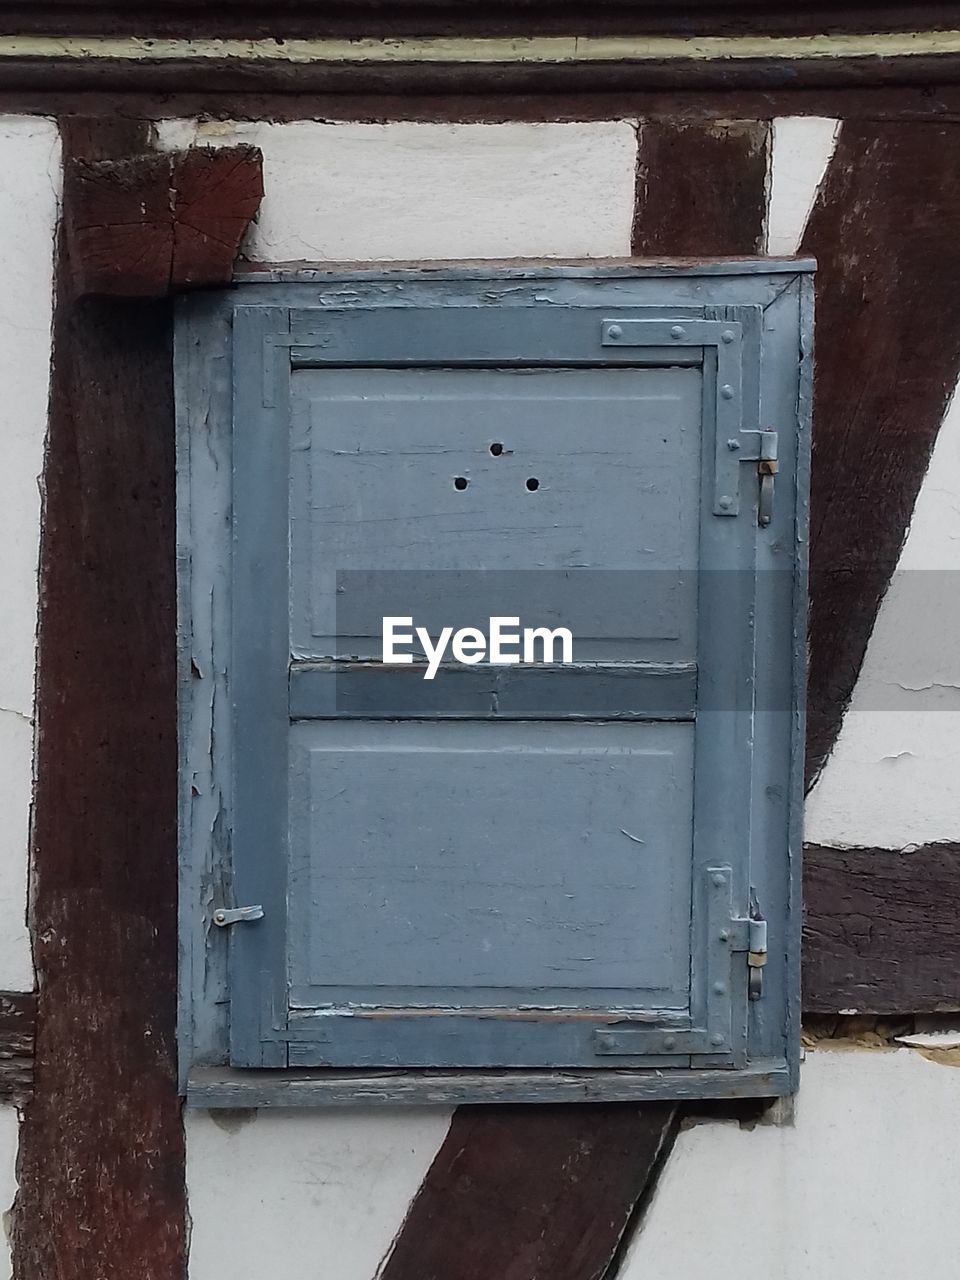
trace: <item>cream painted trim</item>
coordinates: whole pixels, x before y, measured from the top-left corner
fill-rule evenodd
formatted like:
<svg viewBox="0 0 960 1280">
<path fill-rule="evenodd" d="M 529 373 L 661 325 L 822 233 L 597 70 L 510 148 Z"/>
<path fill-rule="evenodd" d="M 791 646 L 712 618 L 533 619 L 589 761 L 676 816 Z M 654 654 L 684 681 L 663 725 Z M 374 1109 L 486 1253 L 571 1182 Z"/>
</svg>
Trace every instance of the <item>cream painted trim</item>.
<svg viewBox="0 0 960 1280">
<path fill-rule="evenodd" d="M 293 63 L 450 63 L 491 64 L 676 61 L 693 63 L 718 60 L 817 60 L 850 58 L 930 56 L 960 53 L 960 31 L 785 36 L 623 37 L 531 37 L 527 38 L 297 39 L 279 41 L 272 39 L 153 39 L 134 37 L 0 36 L 0 60 L 30 58 L 200 62 L 213 59 L 266 60 Z"/>
</svg>

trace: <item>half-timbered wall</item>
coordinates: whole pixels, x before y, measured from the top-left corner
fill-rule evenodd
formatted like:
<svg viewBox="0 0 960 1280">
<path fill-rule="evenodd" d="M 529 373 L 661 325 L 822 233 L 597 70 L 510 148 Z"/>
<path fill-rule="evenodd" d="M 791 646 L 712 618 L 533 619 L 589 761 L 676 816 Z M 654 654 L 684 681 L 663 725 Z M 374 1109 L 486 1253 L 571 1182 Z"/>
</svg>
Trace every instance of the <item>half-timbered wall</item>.
<svg viewBox="0 0 960 1280">
<path fill-rule="evenodd" d="M 949 403 L 960 365 L 960 134 L 954 122 L 843 121 L 832 113 L 723 119 L 595 118 L 584 121 L 200 122 L 188 117 L 158 120 L 150 145 L 170 151 L 248 142 L 262 151 L 265 197 L 243 247 L 253 261 L 423 260 L 449 258 L 595 258 L 650 254 L 816 253 L 821 260 L 812 588 L 811 751 L 807 838 L 815 887 L 808 950 L 813 1011 L 901 1013 L 960 1007 L 960 989 L 936 999 L 902 985 L 879 997 L 841 977 L 885 928 L 884 909 L 857 904 L 875 865 L 894 883 L 909 859 L 919 882 L 960 847 L 960 672 L 956 578 L 960 562 L 960 411 Z M 626 1280 L 732 1280 L 749 1269 L 787 1280 L 844 1269 L 881 1278 L 932 1272 L 960 1250 L 955 1201 L 960 1084 L 953 1050 L 893 1049 L 866 1033 L 857 1042 L 812 1037 L 797 1104 L 758 1118 L 686 1118 L 651 1199 L 610 1183 L 578 1229 L 584 1239 L 605 1212 L 618 1225 L 595 1257 L 615 1263 Z M 524 1158 L 509 1149 L 509 1125 L 484 1155 L 467 1111 L 383 1109 L 330 1112 L 187 1111 L 185 1171 L 190 1280 L 257 1280 L 265 1273 L 396 1280 L 501 1279 L 433 1248 L 440 1192 L 460 1195 L 458 1161 L 479 1196 L 495 1154 L 501 1179 Z M 17 1024 L 34 984 L 27 906 L 38 584 L 55 245 L 61 175 L 57 124 L 27 115 L 0 118 L 0 388 L 0 913 L 0 1013 L 0 1059 L 20 1060 L 25 1039 L 2 1029 Z M 479 1201 L 475 1212 L 519 1252 L 515 1280 L 580 1280 L 598 1274 L 569 1251 L 549 1266 L 527 1241 L 505 1193 Z M 33 1199 L 17 1207 L 18 1280 L 75 1280 L 79 1243 L 62 1254 L 22 1244 Z M 0 1111 L 0 1209 L 14 1204 L 18 1117 L 27 1089 L 12 1073 Z M 572 1210 L 553 1187 L 535 1204 L 537 1250 Z M 560 1168 L 589 1152 L 591 1138 L 573 1134 L 578 1156 L 543 1128 L 539 1137 Z M 150 1184 L 102 1192 L 143 1201 L 140 1244 L 150 1254 Z M 600 1118 L 607 1144 L 634 1122 L 615 1107 Z M 158 1212 L 170 1213 L 179 1193 L 168 1177 Z M 40 1155 L 31 1150 L 23 1165 L 35 1186 Z M 41 939 L 49 973 L 50 930 Z M 642 1157 L 655 1164 L 660 1138 Z M 850 909 L 829 914 L 846 893 Z"/>
</svg>

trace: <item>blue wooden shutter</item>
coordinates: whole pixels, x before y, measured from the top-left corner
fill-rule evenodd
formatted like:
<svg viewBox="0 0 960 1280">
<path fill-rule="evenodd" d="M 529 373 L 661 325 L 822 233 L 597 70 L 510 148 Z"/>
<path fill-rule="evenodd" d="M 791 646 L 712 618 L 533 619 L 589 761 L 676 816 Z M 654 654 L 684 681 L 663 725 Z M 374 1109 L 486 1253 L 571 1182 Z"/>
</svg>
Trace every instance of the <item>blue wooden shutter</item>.
<svg viewBox="0 0 960 1280">
<path fill-rule="evenodd" d="M 415 305 L 400 305 L 376 285 L 360 286 L 349 307 L 242 304 L 235 309 L 232 545 L 233 869 L 236 900 L 263 904 L 264 918 L 230 936 L 230 1059 L 235 1066 L 439 1067 L 742 1066 L 746 1062 L 751 895 L 757 820 L 757 637 L 789 663 L 793 594 L 771 594 L 758 571 L 760 482 L 752 459 L 761 454 L 761 307 L 642 304 L 623 297 L 544 306 L 533 292 L 492 305 L 482 283 L 420 290 Z M 418 626 L 483 625 L 490 611 L 574 630 L 576 663 L 568 667 L 447 667 L 430 683 L 415 669 L 386 670 L 376 664 L 383 613 L 414 614 Z M 777 707 L 780 741 L 776 771 L 790 784 L 790 707 Z M 770 608 L 773 631 L 758 623 L 758 608 Z"/>
</svg>

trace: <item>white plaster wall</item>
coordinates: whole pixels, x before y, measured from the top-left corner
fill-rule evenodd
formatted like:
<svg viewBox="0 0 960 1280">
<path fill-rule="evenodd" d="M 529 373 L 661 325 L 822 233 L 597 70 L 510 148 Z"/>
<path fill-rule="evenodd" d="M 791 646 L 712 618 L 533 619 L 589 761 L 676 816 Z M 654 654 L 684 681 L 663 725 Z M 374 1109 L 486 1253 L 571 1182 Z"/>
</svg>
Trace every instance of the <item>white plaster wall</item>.
<svg viewBox="0 0 960 1280">
<path fill-rule="evenodd" d="M 630 123 L 436 124 L 421 123 L 329 124 L 314 122 L 235 124 L 165 121 L 158 128 L 160 146 L 249 142 L 263 150 L 265 198 L 244 250 L 249 258 L 266 261 L 340 261 L 534 257 L 627 256 L 630 251 L 637 145 L 636 130 Z"/>
<path fill-rule="evenodd" d="M 786 117 L 773 120 L 767 227 L 767 252 L 772 256 L 796 254 L 820 185 L 836 145 L 840 124 L 836 119 L 813 117 Z"/>
<path fill-rule="evenodd" d="M 244 1113 L 187 1112 L 187 1179 L 191 1223 L 189 1280 L 262 1280 L 266 1276 L 328 1277 L 332 1280 L 372 1280 L 404 1219 L 409 1205 L 449 1127 L 448 1111 L 375 1109 L 364 1111 L 262 1111 L 241 1119 Z"/>
<path fill-rule="evenodd" d="M 940 431 L 896 571 L 880 609 L 850 705 L 833 752 L 807 803 L 806 839 L 827 845 L 902 848 L 933 841 L 960 840 L 960 507 L 960 396 L 955 393 Z"/>
<path fill-rule="evenodd" d="M 960 1265 L 960 1217 L 956 1205 L 960 1173 L 960 1070 L 926 1060 L 915 1051 L 819 1050 L 807 1054 L 793 1126 L 741 1129 L 737 1123 L 702 1124 L 681 1133 L 621 1274 L 622 1280 L 704 1280 L 820 1280 L 827 1277 L 869 1276 L 871 1280 L 911 1280 L 923 1276 L 954 1276 Z"/>
<path fill-rule="evenodd" d="M 0 549 L 0 814 L 0 989 L 32 989 L 33 977 L 25 917 L 29 813 L 32 779 L 33 709 L 40 505 L 39 481 L 46 428 L 52 297 L 53 253 L 60 187 L 59 137 L 52 120 L 0 116 L 0 260 L 4 265 L 0 298 Z"/>
<path fill-rule="evenodd" d="M 10 1280 L 12 1265 L 8 1237 L 8 1213 L 13 1203 L 17 1188 L 16 1175 L 16 1161 L 18 1148 L 19 1126 L 18 1113 L 12 1105 L 0 1105 L 0 1210 L 2 1214 L 3 1233 L 0 1237 L 0 1280 Z"/>
</svg>

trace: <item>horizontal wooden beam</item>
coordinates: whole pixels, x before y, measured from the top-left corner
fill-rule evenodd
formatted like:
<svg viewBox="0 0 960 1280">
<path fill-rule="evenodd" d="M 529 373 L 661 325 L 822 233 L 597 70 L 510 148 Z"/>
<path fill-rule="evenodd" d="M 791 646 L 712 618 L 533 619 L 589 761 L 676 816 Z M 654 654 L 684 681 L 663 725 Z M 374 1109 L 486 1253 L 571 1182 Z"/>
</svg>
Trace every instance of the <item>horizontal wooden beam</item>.
<svg viewBox="0 0 960 1280">
<path fill-rule="evenodd" d="M 907 852 L 865 848 L 842 850 L 815 845 L 806 847 L 804 872 L 803 1005 L 805 1012 L 899 1014 L 960 1010 L 960 843 L 927 845 Z"/>
<path fill-rule="evenodd" d="M 564 34 L 393 36 L 368 35 L 275 39 L 271 36 L 233 37 L 110 35 L 0 35 L 0 78 L 6 91 L 109 92 L 173 93 L 198 91 L 280 93 L 627 93 L 674 90 L 762 90 L 867 86 L 934 86 L 960 83 L 960 24 L 951 29 L 807 34 L 788 33 L 699 35 L 694 39 L 685 34 Z"/>
<path fill-rule="evenodd" d="M 398 31 L 502 33 L 623 30 L 638 33 L 680 31 L 702 34 L 756 32 L 807 33 L 939 28 L 956 22 L 956 6 L 942 1 L 910 4 L 900 0 L 838 0 L 802 5 L 771 4 L 766 0 L 611 0 L 560 2 L 556 0 L 331 0 L 327 3 L 305 0 L 133 0 L 122 5 L 96 0 L 17 0 L 3 5 L 0 32 L 61 34 L 67 31 L 80 35 L 126 33 L 152 36 L 183 33 L 185 19 L 193 36 L 266 34 L 281 40 L 337 33 L 395 35 Z"/>
</svg>

